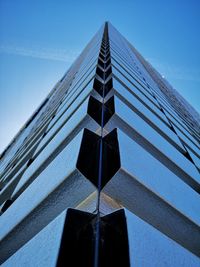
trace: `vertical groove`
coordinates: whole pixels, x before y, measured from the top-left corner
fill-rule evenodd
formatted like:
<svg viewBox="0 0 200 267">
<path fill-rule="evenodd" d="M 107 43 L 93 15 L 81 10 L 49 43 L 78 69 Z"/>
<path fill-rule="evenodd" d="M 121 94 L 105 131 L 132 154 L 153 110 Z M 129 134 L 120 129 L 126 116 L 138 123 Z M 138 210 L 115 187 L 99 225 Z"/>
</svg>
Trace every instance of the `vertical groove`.
<svg viewBox="0 0 200 267">
<path fill-rule="evenodd" d="M 99 255 L 100 235 L 100 195 L 102 179 L 103 156 L 103 137 L 104 117 L 104 107 L 105 87 L 105 61 L 104 59 L 104 64 L 103 68 L 104 68 L 103 78 L 104 82 L 102 88 L 102 101 L 101 120 L 101 128 L 100 141 L 99 160 L 98 180 L 98 185 L 97 192 L 98 190 L 97 197 L 97 205 L 96 209 L 97 213 L 96 221 L 95 238 L 95 246 L 94 263 L 94 267 L 98 267 L 99 265 Z M 105 25 L 104 32 L 102 40 L 101 49 L 102 47 L 104 39 L 105 41 L 107 46 L 108 40 L 108 25 L 106 21 Z"/>
</svg>

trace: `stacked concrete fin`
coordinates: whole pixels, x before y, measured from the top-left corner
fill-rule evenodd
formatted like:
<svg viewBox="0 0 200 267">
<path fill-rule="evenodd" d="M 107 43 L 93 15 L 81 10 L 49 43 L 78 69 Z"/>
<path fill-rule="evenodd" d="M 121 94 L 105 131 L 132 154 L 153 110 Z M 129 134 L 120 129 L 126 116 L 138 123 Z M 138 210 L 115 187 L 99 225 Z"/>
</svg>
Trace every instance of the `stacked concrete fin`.
<svg viewBox="0 0 200 267">
<path fill-rule="evenodd" d="M 158 79 L 158 75 L 129 43 L 110 23 L 106 22 L 104 26 L 100 29 L 68 71 L 55 86 L 46 99 L 27 122 L 1 156 L 0 169 L 0 203 L 1 207 L 0 228 L 0 262 L 3 267 L 12 266 L 86 266 L 90 267 L 115 266 L 199 266 L 200 249 L 200 166 L 198 125 L 192 126 L 192 123 L 197 122 L 197 113 L 193 114 L 191 108 L 184 102 L 184 115 L 177 100 L 170 99 L 171 86 L 167 92 L 167 83 Z M 183 116 L 188 113 L 189 119 Z"/>
</svg>

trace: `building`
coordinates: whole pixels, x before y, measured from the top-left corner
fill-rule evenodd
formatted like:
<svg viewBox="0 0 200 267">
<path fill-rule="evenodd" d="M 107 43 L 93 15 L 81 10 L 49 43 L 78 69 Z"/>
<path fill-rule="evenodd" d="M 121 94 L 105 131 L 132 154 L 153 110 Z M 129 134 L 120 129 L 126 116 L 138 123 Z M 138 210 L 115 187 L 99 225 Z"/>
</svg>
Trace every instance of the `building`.
<svg viewBox="0 0 200 267">
<path fill-rule="evenodd" d="M 124 266 L 160 266 L 200 266 L 200 159 L 199 150 L 200 118 L 198 114 L 136 50 L 111 24 L 106 22 L 90 42 L 78 58 L 17 135 L 1 156 L 0 170 L 1 174 L 0 187 L 1 214 L 0 223 L 0 261 L 3 267 L 12 266 Z"/>
</svg>

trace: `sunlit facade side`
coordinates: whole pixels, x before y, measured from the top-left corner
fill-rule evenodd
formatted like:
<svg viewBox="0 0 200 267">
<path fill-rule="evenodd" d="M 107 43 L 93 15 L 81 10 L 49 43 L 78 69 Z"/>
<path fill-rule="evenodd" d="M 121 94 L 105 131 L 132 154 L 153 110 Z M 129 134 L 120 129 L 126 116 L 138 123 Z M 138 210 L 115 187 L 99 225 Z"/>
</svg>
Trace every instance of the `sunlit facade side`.
<svg viewBox="0 0 200 267">
<path fill-rule="evenodd" d="M 44 101 L 2 154 L 0 164 L 0 263 L 2 267 L 13 266 L 124 266 L 148 267 L 155 266 L 200 266 L 200 154 L 200 116 L 109 22 L 104 24 L 63 77 L 55 86 Z"/>
</svg>

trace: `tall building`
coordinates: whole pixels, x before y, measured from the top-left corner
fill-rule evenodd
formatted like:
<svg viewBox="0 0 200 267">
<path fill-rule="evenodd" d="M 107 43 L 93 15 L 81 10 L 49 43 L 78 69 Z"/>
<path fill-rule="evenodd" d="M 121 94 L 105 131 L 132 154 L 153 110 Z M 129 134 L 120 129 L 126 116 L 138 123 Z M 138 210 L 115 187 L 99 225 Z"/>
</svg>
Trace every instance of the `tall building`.
<svg viewBox="0 0 200 267">
<path fill-rule="evenodd" d="M 88 267 L 117 266 L 155 267 L 200 266 L 200 159 L 199 150 L 200 118 L 198 114 L 138 52 L 110 23 L 105 23 L 60 81 L 55 86 L 40 106 L 17 135 L 1 156 L 0 171 L 0 203 L 1 207 L 0 228 L 0 262 L 2 267 L 41 266 L 84 266 Z"/>
</svg>

